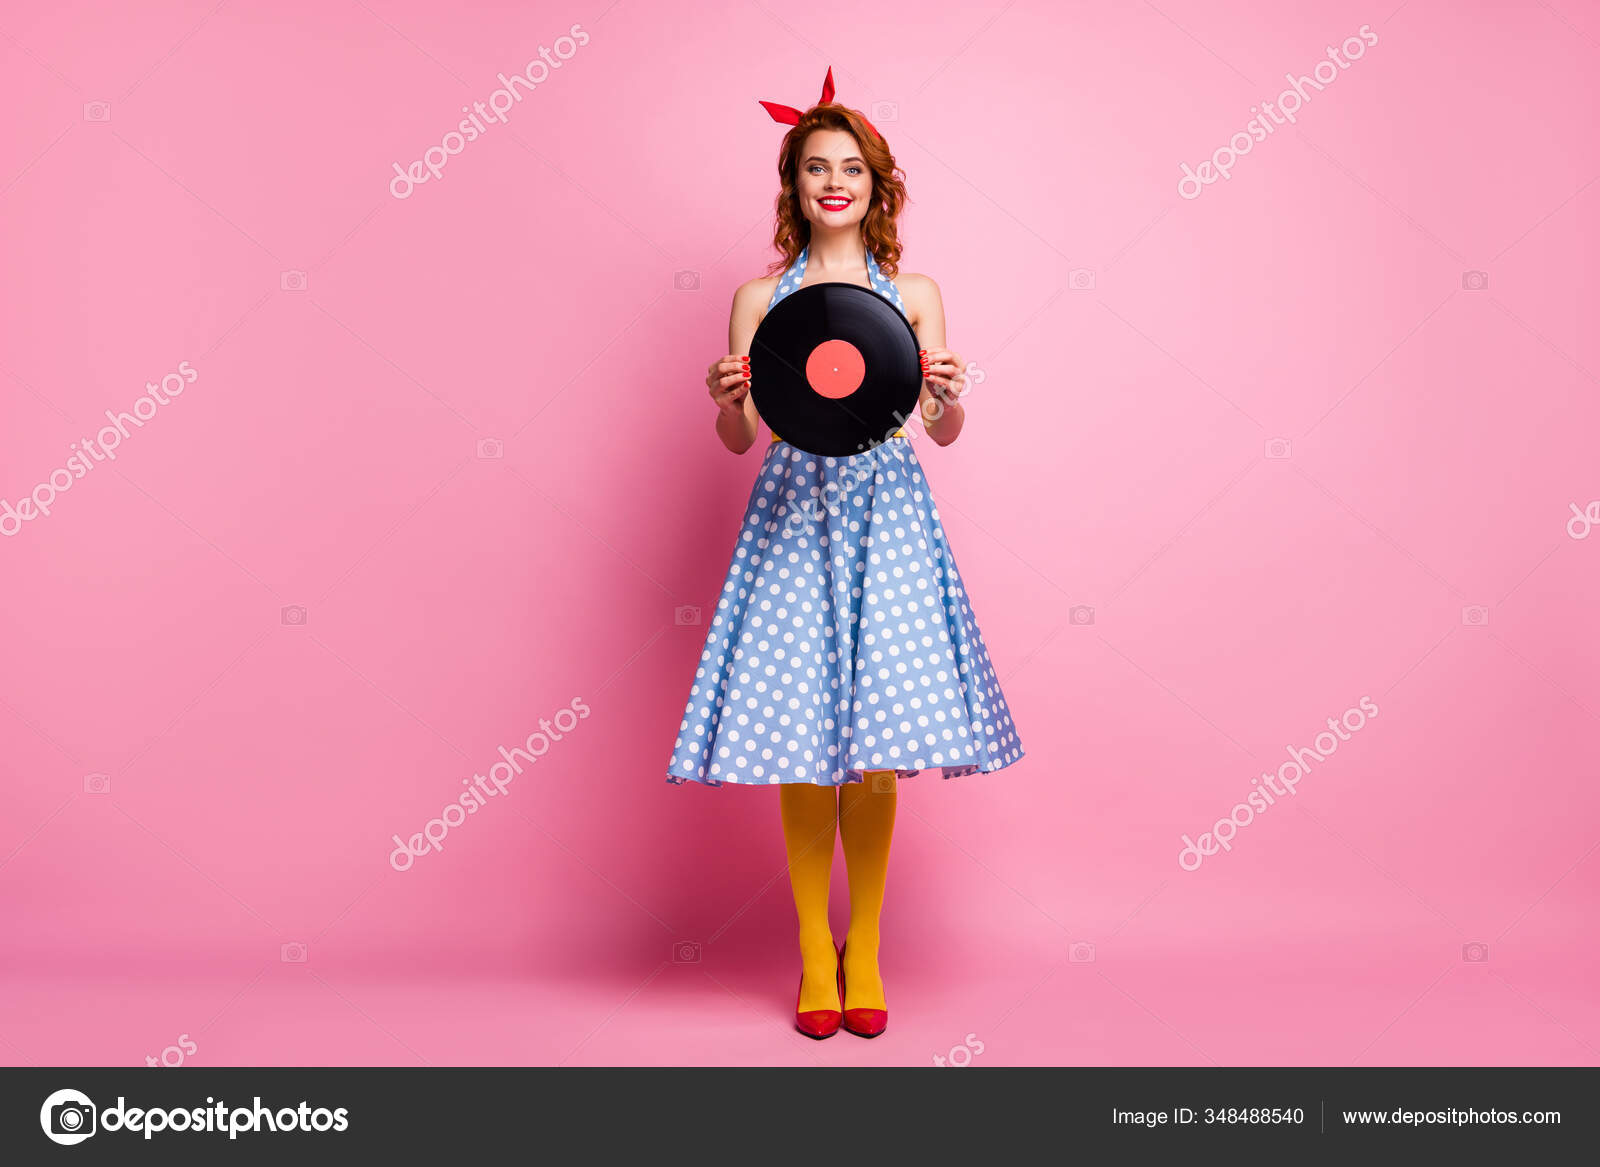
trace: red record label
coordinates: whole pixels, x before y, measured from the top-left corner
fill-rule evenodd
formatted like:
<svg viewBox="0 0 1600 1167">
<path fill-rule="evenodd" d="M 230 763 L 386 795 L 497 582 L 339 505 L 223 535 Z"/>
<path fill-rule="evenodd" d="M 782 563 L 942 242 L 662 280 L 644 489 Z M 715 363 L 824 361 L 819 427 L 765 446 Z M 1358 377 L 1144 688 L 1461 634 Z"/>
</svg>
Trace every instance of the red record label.
<svg viewBox="0 0 1600 1167">
<path fill-rule="evenodd" d="M 841 399 L 855 392 L 861 385 L 866 373 L 865 361 L 859 349 L 848 341 L 840 339 L 833 339 L 822 342 L 814 348 L 806 364 L 806 381 L 821 396 L 832 399 Z"/>
</svg>

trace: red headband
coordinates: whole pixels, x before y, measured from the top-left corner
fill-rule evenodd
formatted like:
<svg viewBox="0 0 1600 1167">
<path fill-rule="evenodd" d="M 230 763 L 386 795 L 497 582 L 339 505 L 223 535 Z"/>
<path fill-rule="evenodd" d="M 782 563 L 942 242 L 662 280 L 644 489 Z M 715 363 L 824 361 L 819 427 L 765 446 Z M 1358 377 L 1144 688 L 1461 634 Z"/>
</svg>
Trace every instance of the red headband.
<svg viewBox="0 0 1600 1167">
<path fill-rule="evenodd" d="M 782 124 L 797 125 L 802 115 L 802 111 L 790 106 L 764 101 L 759 102 L 769 113 L 774 120 Z M 834 83 L 830 66 L 826 74 L 818 104 L 832 103 L 835 91 Z M 883 136 L 863 115 L 862 120 L 873 133 L 882 140 Z"/>
</svg>

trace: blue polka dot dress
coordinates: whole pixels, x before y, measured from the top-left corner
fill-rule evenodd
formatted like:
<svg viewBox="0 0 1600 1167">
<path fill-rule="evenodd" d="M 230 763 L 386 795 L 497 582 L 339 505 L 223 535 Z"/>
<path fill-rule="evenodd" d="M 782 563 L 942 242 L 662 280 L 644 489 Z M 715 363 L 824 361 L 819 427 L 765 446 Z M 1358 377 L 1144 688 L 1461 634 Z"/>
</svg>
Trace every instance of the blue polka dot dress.
<svg viewBox="0 0 1600 1167">
<path fill-rule="evenodd" d="M 668 783 L 767 785 L 798 783 L 833 786 L 862 781 L 866 771 L 893 770 L 899 778 L 929 772 L 948 778 L 1002 769 L 1024 754 L 921 466 L 908 438 L 896 436 L 868 451 L 840 457 L 819 457 L 775 438 L 765 452 L 703 647 L 667 772 Z M 767 310 L 799 287 L 808 257 L 804 250 L 779 281 Z M 872 287 L 904 313 L 900 292 L 867 253 Z"/>
</svg>

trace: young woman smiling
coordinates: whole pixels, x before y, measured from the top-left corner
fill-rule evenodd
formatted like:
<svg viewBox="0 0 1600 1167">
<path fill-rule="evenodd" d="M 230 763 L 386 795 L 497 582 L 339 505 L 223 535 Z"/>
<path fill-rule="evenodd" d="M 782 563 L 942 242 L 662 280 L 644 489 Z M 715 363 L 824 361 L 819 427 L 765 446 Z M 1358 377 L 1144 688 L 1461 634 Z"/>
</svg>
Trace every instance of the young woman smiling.
<svg viewBox="0 0 1600 1167">
<path fill-rule="evenodd" d="M 863 1037 L 878 1036 L 887 1025 L 887 1000 L 878 962 L 880 925 L 899 780 L 926 772 L 947 778 L 1002 769 L 1024 754 L 912 442 L 903 429 L 862 453 L 831 458 L 801 450 L 774 433 L 764 452 L 668 767 L 668 782 L 777 786 L 802 966 L 794 1023 L 807 1037 L 826 1038 L 842 1027 Z M 710 364 L 706 379 L 721 442 L 736 454 L 756 443 L 759 419 L 750 395 L 748 349 L 763 318 L 786 294 L 821 282 L 850 282 L 877 292 L 903 313 L 922 347 L 920 421 L 935 445 L 948 446 L 963 430 L 966 362 L 947 346 L 939 286 L 927 275 L 900 273 L 897 221 L 907 193 L 886 141 L 858 111 L 836 104 L 830 68 L 819 103 L 805 112 L 762 101 L 775 120 L 791 125 L 779 150 L 774 263 L 767 275 L 742 284 L 733 296 L 728 353 Z M 836 948 L 828 917 L 829 881 L 836 836 L 843 842 L 851 913 L 842 949 Z M 835 500 L 796 523 L 791 509 L 821 497 Z"/>
</svg>

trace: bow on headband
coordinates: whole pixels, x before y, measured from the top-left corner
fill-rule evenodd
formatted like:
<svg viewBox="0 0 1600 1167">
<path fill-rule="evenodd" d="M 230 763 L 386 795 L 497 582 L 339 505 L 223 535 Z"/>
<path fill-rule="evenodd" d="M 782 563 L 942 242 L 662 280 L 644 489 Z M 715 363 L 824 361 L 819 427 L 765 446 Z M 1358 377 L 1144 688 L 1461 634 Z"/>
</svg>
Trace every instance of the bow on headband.
<svg viewBox="0 0 1600 1167">
<path fill-rule="evenodd" d="M 802 111 L 790 106 L 764 101 L 759 102 L 769 113 L 773 120 L 784 124 L 797 125 L 802 115 Z M 826 104 L 833 100 L 835 88 L 830 65 L 825 78 L 818 104 Z M 875 135 L 882 139 L 883 135 L 863 116 L 862 120 Z"/>
</svg>

